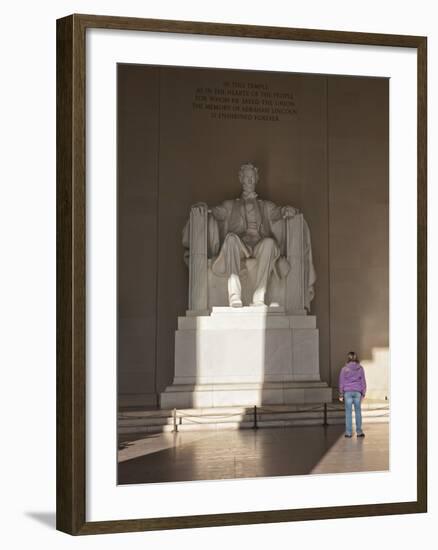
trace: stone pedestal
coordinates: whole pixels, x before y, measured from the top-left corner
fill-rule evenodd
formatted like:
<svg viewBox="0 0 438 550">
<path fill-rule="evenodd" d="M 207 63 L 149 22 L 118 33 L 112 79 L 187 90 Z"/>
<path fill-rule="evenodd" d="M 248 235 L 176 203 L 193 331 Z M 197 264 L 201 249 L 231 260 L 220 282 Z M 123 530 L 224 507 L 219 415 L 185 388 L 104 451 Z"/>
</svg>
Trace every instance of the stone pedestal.
<svg viewBox="0 0 438 550">
<path fill-rule="evenodd" d="M 175 375 L 173 383 L 161 395 L 161 408 L 173 408 L 239 406 L 320 403 L 332 401 L 332 390 L 319 380 L 318 333 L 315 316 L 285 314 L 283 309 L 278 307 L 245 307 L 241 308 L 213 307 L 211 315 L 179 317 L 175 340 Z"/>
</svg>

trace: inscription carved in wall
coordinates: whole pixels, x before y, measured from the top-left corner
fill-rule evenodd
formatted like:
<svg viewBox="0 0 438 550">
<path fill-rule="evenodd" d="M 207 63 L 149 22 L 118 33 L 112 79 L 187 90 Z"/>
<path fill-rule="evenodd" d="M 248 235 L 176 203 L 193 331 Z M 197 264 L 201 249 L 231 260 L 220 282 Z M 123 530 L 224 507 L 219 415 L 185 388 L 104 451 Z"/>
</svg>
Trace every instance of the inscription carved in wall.
<svg viewBox="0 0 438 550">
<path fill-rule="evenodd" d="M 204 113 L 212 119 L 260 121 L 276 122 L 284 120 L 291 120 L 297 113 L 293 92 L 271 88 L 268 84 L 240 81 L 224 81 L 222 86 L 208 86 L 195 88 L 192 104 L 194 112 Z"/>
</svg>

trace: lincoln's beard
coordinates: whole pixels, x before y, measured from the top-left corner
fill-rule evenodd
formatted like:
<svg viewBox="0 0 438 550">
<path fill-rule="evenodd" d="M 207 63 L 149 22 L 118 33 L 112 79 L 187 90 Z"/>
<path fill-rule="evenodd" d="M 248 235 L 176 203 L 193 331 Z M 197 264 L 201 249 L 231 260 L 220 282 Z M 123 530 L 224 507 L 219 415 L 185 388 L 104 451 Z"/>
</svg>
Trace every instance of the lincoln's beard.
<svg viewBox="0 0 438 550">
<path fill-rule="evenodd" d="M 253 189 L 249 191 L 245 191 L 245 189 L 242 189 L 242 199 L 246 200 L 249 199 L 255 199 L 257 196 L 257 192 L 256 194 L 255 189 Z"/>
</svg>

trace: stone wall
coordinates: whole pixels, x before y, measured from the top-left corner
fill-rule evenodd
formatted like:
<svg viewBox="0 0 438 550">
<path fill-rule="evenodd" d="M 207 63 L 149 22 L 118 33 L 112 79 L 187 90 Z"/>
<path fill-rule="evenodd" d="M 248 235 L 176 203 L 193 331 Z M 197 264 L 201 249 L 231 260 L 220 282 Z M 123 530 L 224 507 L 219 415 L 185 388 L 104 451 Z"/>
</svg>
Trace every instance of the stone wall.
<svg viewBox="0 0 438 550">
<path fill-rule="evenodd" d="M 386 383 L 379 378 L 388 366 L 381 367 L 382 353 L 388 346 L 388 81 L 384 79 L 338 77 L 209 69 L 164 68 L 134 65 L 118 65 L 119 121 L 118 133 L 119 207 L 118 291 L 119 295 L 118 350 L 120 405 L 153 404 L 157 393 L 173 380 L 174 333 L 178 315 L 183 315 L 187 305 L 188 276 L 182 253 L 181 231 L 193 203 L 202 200 L 214 205 L 240 194 L 237 172 L 242 161 L 252 161 L 259 167 L 260 179 L 257 190 L 259 196 L 281 204 L 291 204 L 303 211 L 311 231 L 315 266 L 318 277 L 312 313 L 317 316 L 320 339 L 320 369 L 322 379 L 334 386 L 346 352 L 355 349 L 373 371 L 378 388 Z"/>
</svg>

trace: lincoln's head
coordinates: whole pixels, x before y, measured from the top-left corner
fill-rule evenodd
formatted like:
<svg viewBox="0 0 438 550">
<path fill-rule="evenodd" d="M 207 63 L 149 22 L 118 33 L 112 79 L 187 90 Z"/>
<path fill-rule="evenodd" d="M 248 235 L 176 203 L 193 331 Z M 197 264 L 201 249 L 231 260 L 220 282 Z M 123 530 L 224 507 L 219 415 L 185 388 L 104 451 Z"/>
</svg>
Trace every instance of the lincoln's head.
<svg viewBox="0 0 438 550">
<path fill-rule="evenodd" d="M 245 194 L 255 192 L 255 187 L 259 179 L 258 170 L 254 164 L 250 163 L 246 163 L 241 165 L 239 172 L 239 180 L 242 186 L 242 189 Z"/>
</svg>

